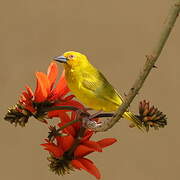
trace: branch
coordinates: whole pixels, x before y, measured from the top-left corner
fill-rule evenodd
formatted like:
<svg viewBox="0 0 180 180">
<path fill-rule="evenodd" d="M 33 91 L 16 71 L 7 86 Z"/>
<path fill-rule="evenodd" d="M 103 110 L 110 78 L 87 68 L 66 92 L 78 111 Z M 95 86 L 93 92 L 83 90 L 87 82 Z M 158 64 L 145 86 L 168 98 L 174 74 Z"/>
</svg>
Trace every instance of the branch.
<svg viewBox="0 0 180 180">
<path fill-rule="evenodd" d="M 138 77 L 132 87 L 129 91 L 128 95 L 127 95 L 125 100 L 119 108 L 114 116 L 110 119 L 108 119 L 98 124 L 94 122 L 89 122 L 89 127 L 93 130 L 99 132 L 107 131 L 107 130 L 111 128 L 119 121 L 123 114 L 130 105 L 133 100 L 143 85 L 146 79 L 153 67 L 155 67 L 155 63 L 160 55 L 163 48 L 167 40 L 179 14 L 180 10 L 180 0 L 175 0 L 171 8 L 163 28 L 161 33 L 158 39 L 157 43 L 154 48 L 151 54 L 152 55 L 145 56 L 148 58 L 147 59 L 144 66 L 142 71 L 140 72 Z"/>
<path fill-rule="evenodd" d="M 89 118 L 90 114 L 87 112 L 79 109 L 79 108 L 72 106 L 51 106 L 53 107 L 49 107 L 43 108 L 42 112 L 48 112 L 58 110 L 63 110 L 78 111 L 76 112 L 80 111 L 79 113 L 82 115 L 88 116 Z M 92 118 L 100 118 L 109 117 L 113 117 L 114 113 L 101 113 L 96 115 Z"/>
<path fill-rule="evenodd" d="M 79 109 L 73 106 L 51 106 L 53 107 L 49 107 L 43 108 L 43 112 L 46 112 L 58 110 L 68 110 L 75 111 L 79 110 Z"/>
</svg>

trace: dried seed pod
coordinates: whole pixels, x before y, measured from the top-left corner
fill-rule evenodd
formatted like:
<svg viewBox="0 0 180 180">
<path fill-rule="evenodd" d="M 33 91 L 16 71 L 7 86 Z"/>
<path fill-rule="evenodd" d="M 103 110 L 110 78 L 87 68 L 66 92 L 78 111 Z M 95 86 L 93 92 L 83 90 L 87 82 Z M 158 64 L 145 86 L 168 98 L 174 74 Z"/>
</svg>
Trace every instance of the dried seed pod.
<svg viewBox="0 0 180 180">
<path fill-rule="evenodd" d="M 51 156 L 46 159 L 50 162 L 49 166 L 51 171 L 54 172 L 56 173 L 54 174 L 61 175 L 70 174 L 70 171 L 73 171 L 73 168 L 70 162 L 72 161 L 67 159 L 69 158 L 64 158 L 64 156 L 60 158 L 56 158 L 52 156 Z"/>
<path fill-rule="evenodd" d="M 12 124 L 16 125 L 14 126 L 21 125 L 19 126 L 24 127 L 28 121 L 29 118 L 32 114 L 27 110 L 23 109 L 23 107 L 21 105 L 17 104 L 9 108 L 7 113 L 4 118 L 4 119 Z"/>
<path fill-rule="evenodd" d="M 159 111 L 158 108 L 156 108 L 153 106 L 150 107 L 150 103 L 148 101 L 144 100 L 139 103 L 139 115 L 136 116 L 142 121 L 142 125 L 145 127 L 146 131 L 149 131 L 149 128 L 155 128 L 153 129 L 158 130 L 160 128 L 162 128 L 166 126 L 167 124 L 167 119 L 166 115 Z"/>
</svg>

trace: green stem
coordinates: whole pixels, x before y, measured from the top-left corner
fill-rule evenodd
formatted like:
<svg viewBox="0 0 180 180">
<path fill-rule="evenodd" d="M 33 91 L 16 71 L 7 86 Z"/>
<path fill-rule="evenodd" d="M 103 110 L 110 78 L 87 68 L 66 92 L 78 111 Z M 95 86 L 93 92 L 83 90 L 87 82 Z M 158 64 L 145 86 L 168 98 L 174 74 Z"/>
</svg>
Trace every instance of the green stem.
<svg viewBox="0 0 180 180">
<path fill-rule="evenodd" d="M 57 110 L 67 110 L 76 111 L 80 109 L 73 106 L 51 106 L 53 107 L 49 107 L 43 108 L 43 112 L 47 112 Z"/>
<path fill-rule="evenodd" d="M 80 109 L 73 106 L 53 106 L 51 107 L 43 108 L 43 112 L 47 112 L 57 110 L 67 110 L 76 111 L 80 110 Z M 95 118 L 100 118 L 107 117 L 111 117 L 115 114 L 113 113 L 103 113 L 99 114 L 97 114 L 97 115 L 93 117 Z M 86 112 L 82 112 L 83 115 L 90 115 Z"/>
<path fill-rule="evenodd" d="M 73 124 L 82 120 L 83 119 L 76 119 L 74 120 L 73 120 L 67 123 L 63 126 L 57 129 L 57 131 L 60 131 L 69 126 Z M 107 117 L 111 117 L 115 114 L 111 113 L 103 113 L 105 114 L 101 113 L 103 114 L 99 114 L 93 118 L 100 118 Z"/>
<path fill-rule="evenodd" d="M 57 131 L 60 131 L 69 126 L 77 122 L 81 121 L 81 119 L 76 119 L 74 120 L 73 120 L 67 123 L 63 126 L 57 129 Z"/>
</svg>

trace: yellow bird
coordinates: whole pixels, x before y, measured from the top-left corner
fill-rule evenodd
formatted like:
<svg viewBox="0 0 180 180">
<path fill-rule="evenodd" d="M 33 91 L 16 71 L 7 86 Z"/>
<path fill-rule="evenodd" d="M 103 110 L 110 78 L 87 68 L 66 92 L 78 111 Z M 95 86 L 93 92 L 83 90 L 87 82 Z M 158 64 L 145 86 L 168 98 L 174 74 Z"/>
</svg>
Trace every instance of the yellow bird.
<svg viewBox="0 0 180 180">
<path fill-rule="evenodd" d="M 86 56 L 80 53 L 72 51 L 64 52 L 63 56 L 58 56 L 53 59 L 64 64 L 65 74 L 65 76 L 68 86 L 72 92 L 76 97 L 78 99 L 87 106 L 95 110 L 101 111 L 108 112 L 116 111 L 123 101 L 123 99 L 108 81 L 103 74 L 92 65 L 88 60 Z M 132 112 L 128 111 L 123 114 L 123 117 L 128 119 L 132 121 L 137 127 L 141 128 L 141 122 Z"/>
</svg>

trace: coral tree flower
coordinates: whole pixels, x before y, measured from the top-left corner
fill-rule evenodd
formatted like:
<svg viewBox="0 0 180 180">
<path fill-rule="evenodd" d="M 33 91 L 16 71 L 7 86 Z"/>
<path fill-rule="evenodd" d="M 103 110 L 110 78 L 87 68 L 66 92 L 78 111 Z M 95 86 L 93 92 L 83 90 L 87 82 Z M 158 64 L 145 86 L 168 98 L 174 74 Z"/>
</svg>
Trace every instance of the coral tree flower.
<svg viewBox="0 0 180 180">
<path fill-rule="evenodd" d="M 50 167 L 52 171 L 53 171 L 59 175 L 63 175 L 70 172 L 68 171 L 74 169 L 82 170 L 80 169 L 82 169 L 93 175 L 98 179 L 100 179 L 100 172 L 92 161 L 86 158 L 87 155 L 93 152 L 102 152 L 102 149 L 116 142 L 116 139 L 112 138 L 108 138 L 97 141 L 90 140 L 90 139 L 94 133 L 93 131 L 89 130 L 86 129 L 81 137 L 82 138 L 79 138 L 79 134 L 80 134 L 82 130 L 82 126 L 81 122 L 77 122 L 67 127 L 62 130 L 62 133 L 67 135 L 60 136 L 56 136 L 54 141 L 52 142 L 46 139 L 46 143 L 40 145 L 44 146 L 44 149 L 50 152 L 51 156 L 49 159 L 50 163 Z M 60 127 L 64 126 L 67 123 L 74 120 L 75 116 L 71 112 L 71 116 L 65 112 L 59 114 L 61 121 L 62 122 L 57 125 Z"/>
<path fill-rule="evenodd" d="M 57 78 L 58 72 L 57 64 L 53 61 L 50 65 L 46 74 L 42 72 L 37 72 L 36 75 L 37 83 L 36 88 L 34 94 L 30 87 L 26 86 L 26 91 L 23 91 L 19 101 L 22 106 L 26 109 L 33 113 L 35 112 L 37 107 L 40 106 L 49 106 L 53 104 L 53 106 L 59 106 L 59 105 L 63 106 L 68 105 L 82 107 L 82 105 L 76 101 L 75 101 L 71 99 L 75 96 L 72 95 L 66 96 L 70 90 L 69 89 L 66 82 L 64 72 L 62 74 L 60 79 L 55 88 L 54 87 L 55 82 Z M 53 114 L 49 116 L 53 117 L 55 115 Z"/>
<path fill-rule="evenodd" d="M 46 74 L 42 72 L 37 72 L 36 75 L 36 79 L 37 83 L 36 88 L 34 93 L 29 86 L 26 86 L 26 91 L 23 91 L 21 96 L 19 102 L 23 107 L 33 113 L 37 110 L 36 109 L 35 105 L 45 103 L 52 103 L 56 100 L 66 100 L 62 98 L 69 92 L 69 90 L 66 83 L 64 75 L 64 71 L 56 87 L 54 89 L 53 87 L 57 78 L 58 72 L 57 64 L 54 62 L 52 62 L 48 68 L 47 74 Z"/>
<path fill-rule="evenodd" d="M 82 109 L 84 108 L 82 104 L 81 104 L 75 100 L 73 100 L 74 95 L 67 95 L 70 91 L 67 85 L 65 78 L 64 71 L 62 74 L 59 80 L 55 86 L 55 84 L 58 74 L 58 68 L 56 63 L 52 61 L 48 68 L 47 74 L 46 74 L 42 72 L 37 72 L 36 75 L 36 79 L 37 83 L 34 93 L 29 86 L 26 86 L 26 91 L 23 91 L 18 103 L 14 106 L 10 108 L 9 108 L 8 112 L 5 117 L 5 120 L 9 121 L 10 123 L 14 123 L 15 125 L 19 124 L 21 126 L 25 126 L 26 122 L 27 123 L 30 116 L 34 116 L 37 119 L 43 122 L 47 121 L 43 118 L 50 118 L 58 116 L 58 114 L 62 111 L 69 111 L 71 110 L 62 110 L 60 111 L 58 110 L 51 111 L 47 113 L 44 109 L 51 107 L 58 106 L 73 106 L 77 108 Z"/>
<path fill-rule="evenodd" d="M 52 106 L 50 105 L 57 106 L 69 106 L 67 105 L 75 106 L 81 108 L 83 107 L 80 103 L 71 99 L 75 96 L 74 95 L 70 95 L 66 96 L 69 92 L 70 91 L 67 85 L 65 78 L 64 71 L 63 72 L 60 79 L 57 84 L 55 88 L 54 87 L 55 82 L 57 78 L 58 72 L 58 68 L 56 63 L 52 62 L 49 66 L 48 70 L 46 74 L 42 72 L 37 72 L 36 75 L 37 83 L 36 88 L 34 94 L 30 87 L 26 86 L 26 91 L 23 91 L 22 95 L 20 99 L 20 104 L 24 106 L 24 108 L 28 110 L 33 113 L 35 112 L 37 107 L 40 106 Z M 49 113 L 49 117 L 59 116 L 58 115 L 57 111 L 56 111 Z"/>
</svg>

